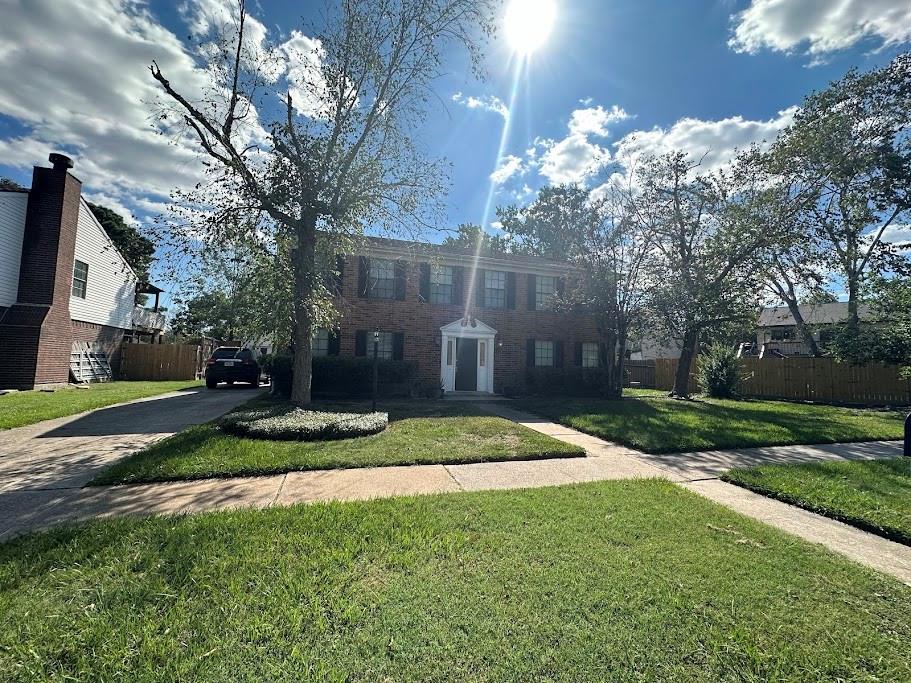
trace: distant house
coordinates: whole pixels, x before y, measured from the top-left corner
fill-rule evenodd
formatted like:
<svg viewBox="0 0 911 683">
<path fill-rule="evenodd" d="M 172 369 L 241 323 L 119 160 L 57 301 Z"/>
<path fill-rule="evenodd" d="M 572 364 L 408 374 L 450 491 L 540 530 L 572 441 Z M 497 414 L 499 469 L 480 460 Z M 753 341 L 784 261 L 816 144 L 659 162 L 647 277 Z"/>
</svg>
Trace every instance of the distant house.
<svg viewBox="0 0 911 683">
<path fill-rule="evenodd" d="M 774 351 L 787 356 L 804 356 L 811 355 L 811 350 L 800 336 L 795 319 L 787 306 L 763 308 L 756 326 L 756 336 L 759 350 Z M 824 346 L 832 337 L 838 326 L 844 323 L 848 316 L 848 302 L 831 302 L 833 303 L 805 304 L 798 306 L 801 316 L 812 332 L 813 337 L 819 345 Z M 861 319 L 869 316 L 869 307 L 859 303 L 858 312 Z"/>
<path fill-rule="evenodd" d="M 164 330 L 164 316 L 157 311 L 158 288 L 138 281 L 137 276 L 106 234 L 81 196 L 81 182 L 68 172 L 74 163 L 62 154 L 49 155 L 54 168 L 34 167 L 31 189 L 0 191 L 0 358 L 0 388 L 28 389 L 68 383 L 72 363 L 79 363 L 79 353 L 107 361 L 116 375 L 122 341 L 145 334 L 155 339 Z M 136 292 L 155 294 L 155 311 L 136 306 Z"/>
</svg>

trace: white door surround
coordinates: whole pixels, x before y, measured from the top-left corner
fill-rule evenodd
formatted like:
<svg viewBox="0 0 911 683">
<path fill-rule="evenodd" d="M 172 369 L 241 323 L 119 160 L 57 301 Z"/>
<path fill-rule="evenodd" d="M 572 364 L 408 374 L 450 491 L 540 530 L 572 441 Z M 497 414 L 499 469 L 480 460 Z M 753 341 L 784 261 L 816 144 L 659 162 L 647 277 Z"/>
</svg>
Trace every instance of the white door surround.
<svg viewBox="0 0 911 683">
<path fill-rule="evenodd" d="M 474 318 L 461 318 L 440 328 L 441 332 L 441 380 L 445 391 L 450 392 L 455 391 L 457 356 L 457 339 L 478 339 L 476 364 L 477 376 L 477 392 L 493 393 L 494 359 L 494 342 L 497 331 L 491 327 Z"/>
</svg>

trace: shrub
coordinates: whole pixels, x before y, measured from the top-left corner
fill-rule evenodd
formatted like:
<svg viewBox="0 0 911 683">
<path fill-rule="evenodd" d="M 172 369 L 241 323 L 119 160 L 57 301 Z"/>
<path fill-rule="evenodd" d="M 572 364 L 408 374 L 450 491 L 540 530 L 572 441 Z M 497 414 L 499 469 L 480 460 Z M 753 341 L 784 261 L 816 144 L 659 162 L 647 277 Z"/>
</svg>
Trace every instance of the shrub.
<svg viewBox="0 0 911 683">
<path fill-rule="evenodd" d="M 373 364 L 371 359 L 360 357 L 323 356 L 312 358 L 312 370 L 311 393 L 316 396 L 339 398 L 348 397 L 354 398 L 370 396 L 372 392 Z M 378 389 L 382 396 L 408 396 L 416 369 L 413 363 L 405 361 L 380 360 L 378 364 Z M 268 359 L 266 367 L 272 378 L 274 393 L 286 396 L 291 392 L 293 356 L 287 355 L 276 355 Z"/>
<path fill-rule="evenodd" d="M 595 397 L 603 395 L 607 386 L 607 371 L 602 368 L 586 368 L 573 366 L 568 368 L 535 367 L 526 369 L 523 386 L 514 388 L 514 392 L 538 395 L 563 395 L 585 397 Z"/>
<path fill-rule="evenodd" d="M 305 410 L 286 403 L 270 407 L 231 413 L 225 416 L 219 421 L 219 425 L 224 431 L 239 436 L 258 439 L 312 441 L 350 438 L 378 433 L 384 430 L 388 424 L 388 413 L 342 413 Z"/>
<path fill-rule="evenodd" d="M 700 353 L 697 371 L 698 382 L 703 391 L 709 396 L 719 398 L 731 398 L 737 395 L 741 377 L 740 363 L 735 350 L 727 346 L 716 344 L 712 344 Z"/>
</svg>

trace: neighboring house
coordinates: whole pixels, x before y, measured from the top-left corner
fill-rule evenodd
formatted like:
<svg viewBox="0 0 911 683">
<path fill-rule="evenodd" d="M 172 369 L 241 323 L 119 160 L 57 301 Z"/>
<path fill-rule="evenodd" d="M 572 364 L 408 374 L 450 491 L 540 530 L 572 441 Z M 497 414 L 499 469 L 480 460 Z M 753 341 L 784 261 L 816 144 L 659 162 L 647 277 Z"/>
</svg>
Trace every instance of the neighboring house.
<svg viewBox="0 0 911 683">
<path fill-rule="evenodd" d="M 756 335 L 759 348 L 765 351 L 776 351 L 784 355 L 795 356 L 811 355 L 811 351 L 800 335 L 795 320 L 787 306 L 762 308 L 757 324 Z M 798 306 L 801 316 L 812 332 L 813 337 L 822 347 L 831 339 L 838 326 L 846 321 L 848 316 L 848 302 L 831 302 L 833 303 L 805 304 Z M 869 306 L 859 303 L 858 312 L 861 319 L 869 317 Z"/>
<path fill-rule="evenodd" d="M 67 171 L 74 165 L 65 155 L 50 154 L 53 168 L 35 167 L 30 191 L 0 191 L 0 374 L 0 388 L 26 389 L 64 384 L 69 381 L 71 356 L 79 348 L 105 353 L 116 374 L 123 338 L 141 334 L 159 336 L 165 325 L 162 314 L 135 306 L 138 279 L 81 197 L 81 182 Z M 148 286 L 139 290 L 157 295 L 156 288 Z"/>
<path fill-rule="evenodd" d="M 341 317 L 337 331 L 318 330 L 313 343 L 314 355 L 373 356 L 374 333 L 378 331 L 378 351 L 380 358 L 415 362 L 419 380 L 451 391 L 501 392 L 522 382 L 527 367 L 596 367 L 599 363 L 599 337 L 592 317 L 551 311 L 551 298 L 564 287 L 564 279 L 573 273 L 570 265 L 542 258 L 515 255 L 481 256 L 428 244 L 370 237 L 365 253 L 339 259 L 341 274 L 334 284 Z"/>
</svg>

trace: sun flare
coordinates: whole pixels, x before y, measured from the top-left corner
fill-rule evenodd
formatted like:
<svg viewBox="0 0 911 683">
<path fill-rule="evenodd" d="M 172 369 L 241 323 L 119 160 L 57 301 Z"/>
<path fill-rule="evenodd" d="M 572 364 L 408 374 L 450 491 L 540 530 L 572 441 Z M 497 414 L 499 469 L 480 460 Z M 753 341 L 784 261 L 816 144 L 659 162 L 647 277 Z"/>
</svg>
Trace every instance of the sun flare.
<svg viewBox="0 0 911 683">
<path fill-rule="evenodd" d="M 505 15 L 505 33 L 508 43 L 515 52 L 524 55 L 529 55 L 543 45 L 551 33 L 556 16 L 556 4 L 554 0 L 511 0 L 507 7 Z"/>
</svg>

